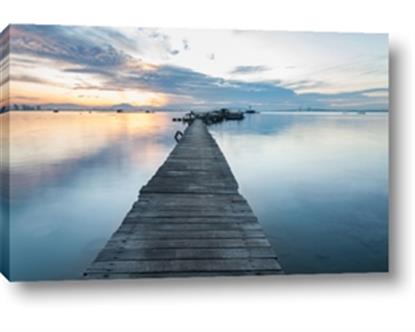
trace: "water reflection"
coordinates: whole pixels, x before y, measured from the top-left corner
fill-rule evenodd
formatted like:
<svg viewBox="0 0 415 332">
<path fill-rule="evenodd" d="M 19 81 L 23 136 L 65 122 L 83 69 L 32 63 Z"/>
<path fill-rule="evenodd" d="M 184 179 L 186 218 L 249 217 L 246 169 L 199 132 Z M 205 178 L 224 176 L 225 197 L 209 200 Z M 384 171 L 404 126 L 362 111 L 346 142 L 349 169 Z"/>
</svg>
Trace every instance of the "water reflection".
<svg viewBox="0 0 415 332">
<path fill-rule="evenodd" d="M 249 116 L 242 122 L 230 122 L 211 127 L 213 133 L 227 158 L 245 196 L 255 211 L 287 272 L 326 272 L 383 271 L 387 269 L 387 223 L 388 207 L 387 170 L 387 115 L 367 115 L 315 114 L 301 115 L 264 113 Z M 78 278 L 118 226 L 136 198 L 140 187 L 147 182 L 164 160 L 174 145 L 173 135 L 182 125 L 170 120 L 178 114 L 168 113 L 144 114 L 68 113 L 25 113 L 13 112 L 11 116 L 10 134 L 11 194 L 11 235 L 12 277 L 16 279 L 45 279 Z"/>
<path fill-rule="evenodd" d="M 65 177 L 79 173 L 76 168 L 81 169 L 101 163 L 112 163 L 114 167 L 120 166 L 123 170 L 121 163 L 130 163 L 134 157 L 141 166 L 144 162 L 153 166 L 153 157 L 159 154 L 167 137 L 162 137 L 170 120 L 164 115 L 130 114 L 82 113 L 62 113 L 58 115 L 50 113 L 33 113 L 13 112 L 10 116 L 11 121 L 10 132 L 11 147 L 10 152 L 11 180 L 13 184 L 11 193 L 14 198 L 18 198 L 22 195 L 30 195 L 32 190 L 46 182 L 57 181 L 64 181 Z M 129 154 L 124 151 L 136 143 L 140 144 L 139 153 Z"/>
<path fill-rule="evenodd" d="M 118 114 L 96 113 L 29 113 L 11 112 L 10 131 L 11 235 L 12 277 L 18 279 L 38 279 L 75 278 L 79 276 L 87 264 L 103 246 L 110 235 L 118 226 L 131 205 L 135 201 L 140 187 L 147 182 L 149 178 L 164 160 L 174 144 L 173 136 L 177 126 L 170 121 L 173 114 Z"/>
<path fill-rule="evenodd" d="M 262 223 L 269 238 L 279 255 L 286 272 L 294 273 L 387 271 L 388 263 L 388 123 L 386 114 L 369 115 L 315 114 L 262 114 L 253 116 L 242 122 L 223 124 L 212 129 L 239 182 L 241 191 L 248 200 Z"/>
</svg>

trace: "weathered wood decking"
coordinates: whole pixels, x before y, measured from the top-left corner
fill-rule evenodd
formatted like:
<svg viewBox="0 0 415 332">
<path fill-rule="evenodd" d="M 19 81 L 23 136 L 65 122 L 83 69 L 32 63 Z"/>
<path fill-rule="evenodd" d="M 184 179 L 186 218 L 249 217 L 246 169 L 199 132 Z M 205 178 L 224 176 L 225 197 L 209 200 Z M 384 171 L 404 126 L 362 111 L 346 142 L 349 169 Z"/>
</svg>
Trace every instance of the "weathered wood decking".
<svg viewBox="0 0 415 332">
<path fill-rule="evenodd" d="M 247 201 L 238 192 L 238 185 L 220 149 L 201 120 L 196 120 L 186 130 L 183 138 L 175 147 L 165 162 L 140 192 L 139 198 L 125 218 L 123 222 L 85 273 L 85 278 L 120 278 L 220 275 L 241 275 L 274 274 L 283 272 L 274 253 Z"/>
</svg>

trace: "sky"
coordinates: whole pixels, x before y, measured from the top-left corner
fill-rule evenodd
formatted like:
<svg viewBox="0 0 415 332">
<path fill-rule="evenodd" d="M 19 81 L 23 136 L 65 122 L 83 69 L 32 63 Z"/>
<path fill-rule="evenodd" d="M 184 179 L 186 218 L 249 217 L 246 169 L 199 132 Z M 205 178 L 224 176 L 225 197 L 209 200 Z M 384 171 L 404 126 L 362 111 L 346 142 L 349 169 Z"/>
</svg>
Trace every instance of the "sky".
<svg viewBox="0 0 415 332">
<path fill-rule="evenodd" d="M 388 38 L 386 34 L 292 32 L 142 28 L 128 27 L 124 28 L 71 26 L 13 25 L 9 28 L 10 36 L 10 55 L 3 56 L 2 63 L 8 60 L 10 67 L 10 103 L 52 106 L 90 108 L 132 107 L 137 109 L 150 107 L 175 110 L 187 109 L 242 108 L 252 107 L 259 110 L 277 110 L 305 108 L 348 109 L 388 109 Z"/>
</svg>

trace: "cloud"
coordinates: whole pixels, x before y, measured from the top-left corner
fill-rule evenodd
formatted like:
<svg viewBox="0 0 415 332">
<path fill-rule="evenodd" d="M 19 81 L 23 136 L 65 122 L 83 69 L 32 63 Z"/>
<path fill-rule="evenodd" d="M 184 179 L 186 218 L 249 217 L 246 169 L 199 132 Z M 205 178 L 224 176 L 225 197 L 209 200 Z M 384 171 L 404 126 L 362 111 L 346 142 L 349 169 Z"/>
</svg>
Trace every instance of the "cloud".
<svg viewBox="0 0 415 332">
<path fill-rule="evenodd" d="M 358 91 L 346 92 L 338 93 L 334 94 L 330 94 L 310 93 L 302 94 L 303 97 L 314 97 L 320 99 L 329 99 L 333 97 L 331 96 L 335 96 L 343 98 L 349 98 L 359 96 L 364 96 L 368 94 L 382 92 L 387 92 L 389 88 L 376 88 L 372 89 L 367 89 Z"/>
<path fill-rule="evenodd" d="M 10 33 L 9 35 L 10 29 L 10 27 L 5 28 L 0 34 L 0 63 L 2 63 L 4 59 L 8 56 L 9 52 L 9 39 Z"/>
<path fill-rule="evenodd" d="M 332 94 L 311 93 L 299 94 L 304 105 L 312 107 L 319 107 L 339 109 L 346 109 L 351 107 L 356 108 L 369 109 L 373 108 L 386 109 L 388 108 L 388 96 L 387 98 L 388 88 L 376 88 L 372 89 L 369 89 L 357 91 L 338 93 Z M 387 94 L 381 97 L 377 94 Z"/>
<path fill-rule="evenodd" d="M 89 84 L 85 83 L 81 84 L 77 83 L 73 88 L 75 90 L 89 90 L 108 91 L 125 91 L 125 89 L 123 88 L 111 86 L 107 86 L 95 84 Z"/>
<path fill-rule="evenodd" d="M 12 37 L 10 43 L 12 53 L 22 54 L 64 62 L 92 67 L 117 67 L 127 62 L 131 58 L 121 50 L 118 50 L 108 43 L 92 42 L 85 38 L 85 30 L 82 34 L 75 28 L 60 26 L 17 25 L 12 27 L 11 33 Z"/>
<path fill-rule="evenodd" d="M 367 92 L 363 92 L 362 95 L 365 96 L 370 97 L 374 97 L 387 98 L 389 95 L 389 91 L 385 89 L 386 90 L 374 90 Z"/>
<path fill-rule="evenodd" d="M 30 59 L 47 59 L 59 62 L 61 73 L 79 74 L 78 80 L 71 88 L 77 90 L 124 91 L 133 90 L 141 90 L 161 93 L 178 103 L 183 102 L 182 106 L 193 105 L 210 108 L 225 105 L 232 107 L 245 107 L 250 104 L 258 105 L 264 109 L 287 109 L 302 106 L 325 108 L 362 103 L 362 107 L 387 106 L 387 89 L 383 88 L 335 94 L 305 93 L 295 93 L 298 91 L 325 86 L 326 82 L 306 79 L 289 82 L 282 82 L 278 79 L 246 82 L 241 79 L 228 79 L 213 76 L 184 67 L 167 64 L 154 64 L 145 62 L 135 53 L 127 50 L 151 50 L 163 57 L 172 57 L 180 53 L 179 48 L 187 51 L 190 47 L 187 40 L 180 38 L 178 47 L 173 47 L 170 38 L 156 29 L 133 29 L 137 39 L 133 41 L 131 36 L 109 28 L 92 28 L 56 26 L 18 25 L 12 27 L 11 51 L 17 55 L 27 55 Z M 230 73 L 243 76 L 270 70 L 266 65 L 244 66 L 234 67 Z M 44 78 L 38 78 L 27 75 L 22 75 L 14 79 L 34 83 L 45 83 Z M 86 78 L 82 74 L 95 74 L 92 83 Z M 206 56 L 211 60 L 215 60 L 215 54 L 211 53 Z M 121 44 L 128 44 L 130 47 L 120 48 Z"/>
<path fill-rule="evenodd" d="M 18 96 L 13 96 L 14 99 L 25 100 L 33 101 L 34 100 L 39 100 L 39 98 L 33 96 L 29 96 L 17 95 Z"/>
<path fill-rule="evenodd" d="M 109 86 L 128 89 L 138 89 L 178 96 L 191 96 L 194 101 L 202 102 L 210 105 L 227 104 L 240 107 L 245 106 L 250 103 L 258 102 L 269 105 L 296 104 L 298 97 L 292 90 L 276 85 L 276 81 L 256 82 L 246 82 L 235 80 L 226 80 L 222 78 L 211 76 L 185 68 L 171 65 L 163 65 L 154 70 L 147 71 L 143 70 L 132 70 L 120 75 L 115 79 L 109 75 L 103 86 Z"/>
<path fill-rule="evenodd" d="M 159 54 L 164 58 L 171 56 L 177 56 L 180 52 L 179 47 L 173 47 L 172 42 L 170 38 L 167 34 L 161 32 L 157 29 L 151 28 L 138 28 L 138 36 L 139 42 L 142 46 L 139 50 L 144 54 L 145 54 L 152 50 Z"/>
<path fill-rule="evenodd" d="M 287 88 L 289 88 L 299 92 L 302 90 L 308 90 L 317 88 L 326 87 L 328 86 L 327 82 L 317 80 L 313 80 L 303 79 L 304 80 L 300 80 L 288 82 L 284 82 L 283 85 Z"/>
<path fill-rule="evenodd" d="M 239 74 L 237 75 L 246 74 L 251 74 L 258 73 L 270 70 L 270 68 L 266 66 L 258 65 L 256 66 L 238 66 L 233 69 L 230 73 L 233 74 Z"/>
<path fill-rule="evenodd" d="M 41 78 L 28 75 L 13 75 L 12 73 L 10 80 L 15 81 L 31 83 L 42 84 L 54 84 L 54 82 Z"/>
<path fill-rule="evenodd" d="M 63 69 L 63 72 L 71 73 L 84 74 L 98 74 L 106 76 L 116 75 L 115 74 L 114 68 L 95 66 L 88 66 L 82 65 L 84 66 L 75 67 L 71 67 Z"/>
<path fill-rule="evenodd" d="M 6 77 L 1 77 L 0 82 L 0 87 L 1 87 L 10 81 L 10 77 L 5 75 L 4 76 Z"/>
</svg>

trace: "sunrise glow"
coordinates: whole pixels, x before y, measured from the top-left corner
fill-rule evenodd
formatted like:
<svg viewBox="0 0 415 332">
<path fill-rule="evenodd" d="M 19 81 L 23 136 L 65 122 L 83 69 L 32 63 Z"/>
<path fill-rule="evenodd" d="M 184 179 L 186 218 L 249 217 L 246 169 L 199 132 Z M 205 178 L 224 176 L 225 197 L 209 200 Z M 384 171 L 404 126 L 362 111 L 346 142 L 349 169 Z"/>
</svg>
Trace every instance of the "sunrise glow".
<svg viewBox="0 0 415 332">
<path fill-rule="evenodd" d="M 20 105 L 27 104 L 47 108 L 57 107 L 78 109 L 87 108 L 107 109 L 120 106 L 132 109 L 155 108 L 167 109 L 228 107 L 241 108 L 251 105 L 258 109 L 271 110 L 305 108 L 337 108 L 388 109 L 388 37 L 382 34 L 321 33 L 249 31 L 87 27 L 65 26 L 12 25 L 10 29 L 10 104 Z M 3 86 L 9 81 L 4 80 Z"/>
</svg>

